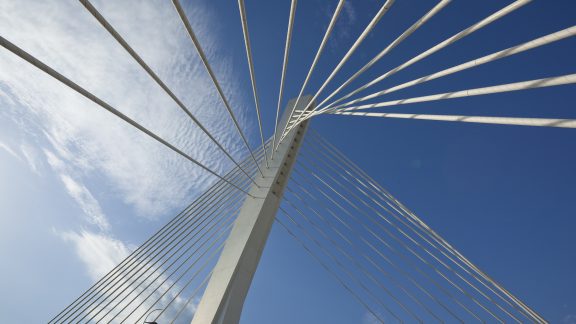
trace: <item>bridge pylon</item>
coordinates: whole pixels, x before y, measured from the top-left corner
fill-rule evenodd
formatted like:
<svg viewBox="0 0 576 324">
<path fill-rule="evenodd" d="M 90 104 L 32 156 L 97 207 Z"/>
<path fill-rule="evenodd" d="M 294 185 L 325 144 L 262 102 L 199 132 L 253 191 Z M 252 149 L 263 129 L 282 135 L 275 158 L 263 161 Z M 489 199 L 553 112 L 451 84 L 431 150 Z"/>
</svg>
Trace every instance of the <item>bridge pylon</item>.
<svg viewBox="0 0 576 324">
<path fill-rule="evenodd" d="M 256 183 L 250 188 L 249 192 L 253 197 L 247 196 L 242 206 L 219 259 L 214 268 L 210 279 L 193 318 L 192 324 L 226 324 L 239 322 L 244 302 L 282 199 L 283 192 L 288 181 L 301 144 L 306 133 L 309 121 L 307 120 L 292 130 L 282 141 L 268 167 L 261 165 L 264 176 L 256 175 Z M 314 105 L 307 106 L 312 96 L 301 97 L 296 108 L 296 99 L 290 100 L 277 129 L 282 129 L 290 116 L 293 109 L 313 109 Z"/>
</svg>

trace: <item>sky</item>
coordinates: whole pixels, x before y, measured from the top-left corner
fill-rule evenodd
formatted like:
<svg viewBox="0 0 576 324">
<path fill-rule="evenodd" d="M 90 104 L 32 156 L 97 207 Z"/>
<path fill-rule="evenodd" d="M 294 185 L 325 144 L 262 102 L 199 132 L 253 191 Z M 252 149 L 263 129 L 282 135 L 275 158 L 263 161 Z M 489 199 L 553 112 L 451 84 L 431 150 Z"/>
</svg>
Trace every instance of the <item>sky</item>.
<svg viewBox="0 0 576 324">
<path fill-rule="evenodd" d="M 164 148 L 7 51 L 0 48 L 0 291 L 0 313 L 5 322 L 39 323 L 52 317 L 215 181 L 213 177 Z M 554 323 L 576 323 L 576 264 L 575 233 L 576 134 L 571 130 L 325 115 L 315 118 L 311 125 L 488 274 Z M 211 143 L 77 1 L 0 1 L 0 34 L 112 104 L 219 172 L 233 167 Z M 93 1 L 95 5 L 210 130 L 239 158 L 247 154 L 180 22 L 169 1 Z M 281 228 L 274 226 L 241 315 L 244 323 L 370 323 L 366 311 L 315 263 Z M 182 1 L 192 24 L 253 148 L 259 144 L 259 137 L 238 10 L 235 1 Z M 530 4 L 374 87 L 379 90 L 575 25 L 576 3 L 570 0 L 538 1 Z M 384 100 L 397 99 L 575 73 L 576 40 L 569 39 L 399 92 Z M 559 118 L 576 118 L 574 85 L 410 105 L 377 110 L 397 112 Z M 247 1 L 246 5 L 265 135 L 272 136 L 277 102 L 290 1 Z M 350 91 L 512 2 L 455 0 L 350 86 Z M 282 105 L 297 95 L 335 7 L 336 1 L 309 0 L 298 3 Z M 436 1 L 398 0 L 324 92 L 326 96 L 426 12 Z M 307 88 L 306 94 L 319 87 L 384 1 L 348 1 L 326 49 Z M 34 311 L 29 310 L 31 295 L 34 300 Z"/>
</svg>

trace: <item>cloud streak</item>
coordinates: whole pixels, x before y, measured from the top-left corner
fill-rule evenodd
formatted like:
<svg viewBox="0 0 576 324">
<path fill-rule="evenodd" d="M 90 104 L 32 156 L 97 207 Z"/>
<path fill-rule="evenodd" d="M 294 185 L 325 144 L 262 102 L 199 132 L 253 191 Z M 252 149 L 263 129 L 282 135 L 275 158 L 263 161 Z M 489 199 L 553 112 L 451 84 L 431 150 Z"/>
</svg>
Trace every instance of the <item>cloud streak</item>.
<svg viewBox="0 0 576 324">
<path fill-rule="evenodd" d="M 332 52 L 338 53 L 341 52 L 340 47 L 349 40 L 352 36 L 350 31 L 355 24 L 357 20 L 357 16 L 356 9 L 353 7 L 351 2 L 346 2 L 344 5 L 342 14 L 336 23 L 334 31 L 328 43 L 328 46 Z M 333 10 L 326 14 L 330 18 L 333 14 Z"/>
<path fill-rule="evenodd" d="M 74 231 L 58 233 L 56 234 L 69 243 L 73 243 L 76 253 L 79 258 L 85 265 L 92 280 L 95 281 L 100 278 L 113 269 L 113 267 L 129 255 L 131 249 L 122 242 L 106 235 L 84 230 L 77 232 Z"/>
<path fill-rule="evenodd" d="M 14 120 L 21 119 L 31 136 L 40 136 L 54 149 L 54 154 L 87 181 L 96 174 L 103 176 L 118 197 L 135 208 L 138 214 L 149 217 L 156 217 L 184 203 L 193 193 L 203 189 L 214 180 L 208 174 L 129 127 L 84 99 L 5 51 L 2 51 L 0 85 L 4 90 L 2 94 L 9 107 L 3 113 Z M 209 166 L 221 172 L 231 165 L 208 139 L 149 78 L 78 3 L 29 1 L 9 1 L 0 3 L 0 26 L 6 37 L 97 95 Z M 164 2 L 154 1 L 140 2 L 121 1 L 95 4 L 128 41 L 174 90 L 196 115 L 235 156 L 239 156 L 243 149 L 223 108 L 171 7 Z M 222 57 L 212 58 L 217 72 L 230 97 L 238 105 L 242 97 L 232 85 L 236 82 L 229 61 Z M 209 54 L 218 51 L 217 39 L 205 25 L 198 24 L 197 31 Z M 202 23 L 210 13 L 194 7 L 189 13 L 193 21 Z M 240 119 L 246 123 L 244 111 L 239 110 Z"/>
<path fill-rule="evenodd" d="M 61 174 L 60 178 L 70 196 L 76 201 L 83 211 L 85 215 L 87 215 L 90 222 L 98 227 L 101 231 L 107 231 L 110 229 L 110 225 L 106 217 L 103 213 L 99 203 L 85 186 L 65 174 Z"/>
<path fill-rule="evenodd" d="M 6 143 L 21 143 L 9 146 L 0 142 L 0 148 L 17 158 L 37 174 L 50 171 L 49 177 L 66 192 L 82 211 L 82 216 L 66 230 L 57 229 L 53 232 L 71 246 L 93 282 L 104 275 L 128 255 L 133 248 L 122 240 L 122 235 L 114 231 L 113 224 L 121 217 L 132 217 L 123 223 L 169 217 L 217 179 L 149 138 L 5 50 L 0 49 L 0 119 L 16 127 L 19 134 Z M 0 2 L 0 28 L 3 36 L 132 118 L 219 173 L 228 170 L 232 165 L 208 138 L 150 78 L 78 2 L 60 1 L 8 0 Z M 229 117 L 171 5 L 164 1 L 128 1 L 94 1 L 94 5 L 224 146 L 238 159 L 246 153 Z M 239 87 L 233 68 L 232 59 L 223 48 L 224 38 L 209 23 L 217 20 L 209 10 L 195 3 L 196 7 L 186 9 L 194 28 L 236 114 L 245 130 L 252 129 L 245 106 L 247 101 Z M 110 201 L 121 202 L 134 212 L 118 214 L 106 208 Z M 253 132 L 247 131 L 248 137 L 254 137 Z M 44 162 L 51 168 L 41 168 Z"/>
<path fill-rule="evenodd" d="M 13 157 L 19 160 L 21 159 L 21 158 L 18 153 L 15 152 L 11 147 L 4 143 L 0 142 L 0 149 L 4 150 L 6 152 Z"/>
</svg>

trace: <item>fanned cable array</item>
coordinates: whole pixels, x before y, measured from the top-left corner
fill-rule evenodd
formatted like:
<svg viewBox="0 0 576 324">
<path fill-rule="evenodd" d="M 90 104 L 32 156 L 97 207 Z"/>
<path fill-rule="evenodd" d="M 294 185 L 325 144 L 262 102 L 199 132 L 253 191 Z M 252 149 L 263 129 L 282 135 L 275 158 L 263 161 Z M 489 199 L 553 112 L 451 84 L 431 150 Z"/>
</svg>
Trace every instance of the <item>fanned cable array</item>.
<svg viewBox="0 0 576 324">
<path fill-rule="evenodd" d="M 256 221 L 272 225 L 279 201 L 283 198 L 280 217 L 275 219 L 348 292 L 380 322 L 527 322 L 546 323 L 542 317 L 472 263 L 339 151 L 316 133 L 311 133 L 300 150 L 308 119 L 323 114 L 514 125 L 576 128 L 576 120 L 564 119 L 371 112 L 366 110 L 442 100 L 572 84 L 576 84 L 576 73 L 470 89 L 452 89 L 446 92 L 396 100 L 383 99 L 389 94 L 567 39 L 576 35 L 575 25 L 450 67 L 412 80 L 367 94 L 360 94 L 402 71 L 529 4 L 533 0 L 516 0 L 342 96 L 337 96 L 450 4 L 453 0 L 437 0 L 427 5 L 429 9 L 376 55 L 320 101 L 323 92 L 393 7 L 395 0 L 382 1 L 372 18 L 321 84 L 309 97 L 304 94 L 347 1 L 339 0 L 293 104 L 280 121 L 280 108 L 283 104 L 289 58 L 297 12 L 297 0 L 291 0 L 281 70 L 273 133 L 266 143 L 262 124 L 264 111 L 274 112 L 260 104 L 245 1 L 238 0 L 239 15 L 261 144 L 260 150 L 253 150 L 179 0 L 170 0 L 178 16 L 247 152 L 248 158 L 239 162 L 222 143 L 193 115 L 191 111 L 89 0 L 78 1 L 208 138 L 236 167 L 224 175 L 182 150 L 16 45 L 0 35 L 1 46 L 174 152 L 220 180 L 50 321 L 50 323 L 84 323 L 99 322 L 128 323 L 160 323 L 189 322 L 205 289 L 210 292 L 222 271 L 214 270 L 223 248 L 230 261 L 237 256 L 251 256 L 255 268 L 260 255 L 243 254 L 247 244 L 236 249 L 236 244 L 225 245 L 231 230 L 241 238 L 255 228 Z M 237 316 L 245 295 L 236 291 L 233 301 L 222 297 L 216 312 L 226 312 L 230 303 Z M 220 292 L 228 293 L 238 276 L 234 276 Z M 254 268 L 240 275 L 249 285 Z M 240 207 L 247 202 L 249 208 L 240 213 L 239 226 L 235 226 Z M 267 238 L 269 227 L 260 226 L 258 234 Z M 256 247 L 253 238 L 251 248 L 261 252 L 265 239 Z M 219 318 L 220 314 L 208 314 L 206 318 Z M 267 206 L 257 206 L 264 200 Z M 219 302 L 208 300 L 205 304 Z"/>
<path fill-rule="evenodd" d="M 576 26 L 572 26 L 505 49 L 500 50 L 428 75 L 365 95 L 361 93 L 380 84 L 385 80 L 491 24 L 499 20 L 531 3 L 533 0 L 517 0 L 455 34 L 449 37 L 399 65 L 338 98 L 337 95 L 359 78 L 363 74 L 449 4 L 452 0 L 441 0 L 425 14 L 361 68 L 342 83 L 313 109 L 304 109 L 298 112 L 281 134 L 281 138 L 296 125 L 304 120 L 323 114 L 388 118 L 396 118 L 509 125 L 558 127 L 567 128 L 576 128 L 576 121 L 572 119 L 558 119 L 525 117 L 446 115 L 405 113 L 401 114 L 381 112 L 363 112 L 364 109 L 391 108 L 403 105 L 456 98 L 468 97 L 572 84 L 576 84 L 576 74 L 570 74 L 471 89 L 457 90 L 436 94 L 377 102 L 371 102 L 394 92 L 419 85 L 424 83 L 506 58 L 573 37 L 576 33 Z M 340 69 L 345 60 L 343 59 L 330 74 L 314 96 L 314 100 Z M 357 42 L 363 41 L 365 33 L 372 28 L 367 28 L 359 37 Z M 356 43 L 350 49 L 347 54 L 354 50 Z"/>
<path fill-rule="evenodd" d="M 294 238 L 360 303 L 380 322 L 501 322 L 530 322 L 545 323 L 543 318 L 473 264 L 332 145 L 314 132 L 310 132 L 301 150 L 285 195 L 277 221 Z"/>
<path fill-rule="evenodd" d="M 49 323 L 84 323 L 103 322 L 126 323 L 141 323 L 145 320 L 166 323 L 173 323 L 180 319 L 184 322 L 189 320 L 206 284 L 240 208 L 247 196 L 220 180 L 145 242 L 117 266 L 50 321 Z M 249 157 L 225 176 L 226 180 L 237 183 L 246 191 L 252 183 L 243 176 L 242 168 L 253 176 L 257 171 Z M 254 155 L 260 160 L 265 156 L 262 148 Z"/>
<path fill-rule="evenodd" d="M 22 59 L 94 103 L 166 147 L 237 190 L 249 195 L 247 191 L 241 188 L 233 181 L 228 180 L 216 171 L 172 144 L 135 120 L 126 115 L 91 92 L 43 62 L 17 45 L 0 35 L 0 45 Z M 86 9 L 130 55 L 155 82 L 201 130 L 242 173 L 244 177 L 254 184 L 254 175 L 250 175 L 229 152 L 197 118 L 191 113 L 189 109 L 116 30 L 89 0 L 78 0 Z M 262 172 L 255 156 L 227 100 L 199 42 L 194 33 L 185 13 L 178 0 L 173 0 L 173 4 L 177 13 L 181 19 L 185 28 L 225 107 L 249 153 L 253 162 L 251 166 L 255 166 L 262 176 Z"/>
</svg>

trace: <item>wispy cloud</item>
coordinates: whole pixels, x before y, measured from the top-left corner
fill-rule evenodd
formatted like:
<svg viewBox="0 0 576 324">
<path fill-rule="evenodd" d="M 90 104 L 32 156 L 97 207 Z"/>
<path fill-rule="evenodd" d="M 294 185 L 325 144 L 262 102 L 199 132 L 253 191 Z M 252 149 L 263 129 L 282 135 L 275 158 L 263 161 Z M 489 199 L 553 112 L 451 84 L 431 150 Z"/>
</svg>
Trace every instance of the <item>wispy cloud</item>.
<svg viewBox="0 0 576 324">
<path fill-rule="evenodd" d="M 41 158 L 39 155 L 38 149 L 31 145 L 26 142 L 22 142 L 18 147 L 13 147 L 13 145 L 10 145 L 1 141 L 0 142 L 0 149 L 3 150 L 13 157 L 20 161 L 27 163 L 27 164 L 31 171 L 40 176 L 40 171 L 42 164 Z"/>
<path fill-rule="evenodd" d="M 48 163 L 61 181 L 66 191 L 77 204 L 83 212 L 83 215 L 88 224 L 96 226 L 100 231 L 107 232 L 110 230 L 110 224 L 100 205 L 99 201 L 94 196 L 90 190 L 82 183 L 74 178 L 69 172 L 70 169 L 65 162 L 60 159 L 56 154 L 44 148 L 44 154 Z"/>
<path fill-rule="evenodd" d="M 19 160 L 20 160 L 21 157 L 9 146 L 7 144 L 0 142 L 0 148 L 9 154 L 13 157 Z"/>
<path fill-rule="evenodd" d="M 73 245 L 77 256 L 85 266 L 91 279 L 95 281 L 104 276 L 129 255 L 136 248 L 128 246 L 123 242 L 114 238 L 108 234 L 99 233 L 86 230 L 77 231 L 60 232 L 54 230 L 55 234 Z M 162 292 L 168 289 L 173 282 L 167 281 L 155 291 L 153 297 L 148 300 L 144 300 L 146 295 L 140 296 L 131 304 L 131 308 L 144 301 L 144 307 L 139 308 L 130 318 L 134 320 L 144 314 L 144 310 L 152 306 L 153 301 L 160 298 Z M 114 305 L 118 304 L 115 311 L 100 320 L 105 321 L 111 320 L 114 315 L 131 301 L 131 297 L 121 302 L 118 300 Z M 185 301 L 174 293 L 170 292 L 165 299 L 175 298 L 176 309 L 184 305 Z M 108 301 L 88 312 L 90 316 L 94 315 L 103 316 L 109 308 L 106 308 L 104 312 L 100 312 Z M 115 287 L 124 287 L 130 284 L 130 281 L 122 279 L 115 281 Z M 189 305 L 189 311 L 195 311 L 197 303 Z M 158 281 L 164 280 L 167 277 L 161 276 Z"/>
<path fill-rule="evenodd" d="M 22 61 L 6 51 L 0 51 L 0 68 L 3 72 L 0 78 L 4 102 L 9 103 L 3 114 L 24 126 L 31 136 L 41 137 L 51 146 L 60 159 L 73 168 L 87 180 L 93 175 L 103 176 L 118 197 L 135 208 L 140 215 L 154 217 L 183 204 L 192 193 L 205 187 L 214 179 L 199 168 L 166 149 Z M 231 165 L 207 138 L 150 79 L 97 23 L 78 2 L 4 1 L 0 4 L 0 25 L 3 35 L 94 93 L 216 170 L 223 171 Z M 147 62 L 158 72 L 206 126 L 238 157 L 243 149 L 224 110 L 191 45 L 172 7 L 163 1 L 115 1 L 95 4 L 109 20 L 142 55 Z M 202 8 L 193 8 L 188 12 L 209 55 L 218 51 L 219 35 L 213 35 L 206 24 L 201 24 L 212 14 Z M 230 64 L 226 57 L 218 54 L 218 59 L 212 58 L 216 71 L 232 100 L 238 106 L 243 97 L 234 87 L 235 81 Z M 246 121 L 242 110 L 238 110 L 241 120 Z"/>
<path fill-rule="evenodd" d="M 57 235 L 72 245 L 77 256 L 84 264 L 91 279 L 95 280 L 109 271 L 132 250 L 111 227 L 113 217 L 126 217 L 105 209 L 102 200 L 108 197 L 122 202 L 134 210 L 134 215 L 148 219 L 168 216 L 217 179 L 170 151 L 5 50 L 0 49 L 0 120 L 8 121 L 21 132 L 7 143 L 25 143 L 20 146 L 9 146 L 0 142 L 0 148 L 27 164 L 33 172 L 50 171 L 83 212 L 83 217 L 66 231 L 54 230 Z M 168 97 L 78 2 L 62 1 L 9 0 L 0 2 L 0 30 L 2 35 L 200 161 L 221 173 L 232 165 L 208 138 Z M 244 154 L 244 148 L 171 4 L 161 0 L 147 1 L 123 1 L 93 1 L 95 5 L 223 145 L 238 159 Z M 245 129 L 251 129 L 244 106 L 246 101 L 233 70 L 232 59 L 223 48 L 224 38 L 212 26 L 217 19 L 209 10 L 194 3 L 195 7 L 187 9 L 191 22 L 228 97 Z M 106 188 L 100 195 L 94 194 L 97 185 Z M 45 162 L 51 168 L 40 168 Z"/>
<path fill-rule="evenodd" d="M 24 143 L 20 145 L 20 150 L 22 153 L 22 155 L 27 163 L 31 170 L 38 175 L 40 175 L 41 170 L 40 172 L 41 163 L 40 159 L 41 157 L 39 156 L 38 149 L 31 145 L 27 143 Z"/>
<path fill-rule="evenodd" d="M 394 322 L 398 320 L 388 315 L 383 314 L 377 311 L 376 312 L 377 316 L 376 316 L 372 313 L 368 311 L 367 310 L 364 314 L 361 322 L 364 324 L 379 324 L 385 322 L 385 323 L 390 322 Z"/>
<path fill-rule="evenodd" d="M 134 294 L 125 299 L 119 299 L 105 309 L 102 309 L 107 302 L 89 311 L 90 315 L 98 315 L 99 321 L 111 321 L 118 311 L 126 309 L 131 312 L 136 306 L 141 304 L 127 320 L 132 322 L 144 315 L 145 309 L 153 309 L 157 300 L 168 301 L 174 299 L 173 304 L 166 312 L 165 318 L 174 318 L 176 314 L 182 307 L 186 307 L 186 315 L 181 318 L 190 318 L 196 310 L 199 302 L 199 298 L 194 298 L 188 302 L 187 294 L 192 289 L 186 289 L 164 275 L 153 276 L 155 284 L 151 289 L 146 289 L 144 294 Z M 77 255 L 89 271 L 90 276 L 94 282 L 110 271 L 136 248 L 131 247 L 107 234 L 97 233 L 85 230 L 78 232 L 73 231 L 67 232 L 59 232 L 55 230 L 56 234 L 64 240 L 73 244 Z M 131 284 L 132 280 L 121 277 L 115 281 L 114 287 L 125 287 Z M 146 273 L 144 264 L 146 260 L 139 262 L 132 263 L 134 269 L 140 269 L 132 273 Z M 115 308 L 110 314 L 103 316 L 111 307 Z M 183 288 L 187 293 L 181 295 L 177 293 Z M 124 312 L 120 318 L 127 316 L 129 312 Z M 150 318 L 155 317 L 152 313 Z M 163 283 L 158 285 L 156 283 Z"/>
<path fill-rule="evenodd" d="M 564 324 L 576 324 L 576 315 L 572 314 L 570 314 L 563 317 L 562 322 Z"/>
<path fill-rule="evenodd" d="M 350 39 L 352 35 L 350 31 L 352 30 L 357 20 L 357 15 L 356 10 L 353 6 L 351 2 L 346 2 L 340 15 L 328 44 L 330 50 L 338 53 L 342 52 L 341 45 Z M 333 8 L 329 15 L 332 18 L 333 13 Z"/>
<path fill-rule="evenodd" d="M 97 226 L 101 231 L 107 231 L 110 229 L 110 225 L 106 217 L 103 213 L 99 203 L 85 186 L 70 177 L 69 175 L 61 174 L 61 179 L 67 191 L 79 205 L 92 224 Z"/>
<path fill-rule="evenodd" d="M 77 232 L 73 231 L 65 232 L 56 232 L 56 234 L 66 241 L 74 244 L 76 254 L 85 265 L 91 278 L 95 281 L 100 278 L 111 270 L 126 257 L 128 256 L 132 249 L 127 246 L 122 241 L 115 239 L 108 235 L 84 230 Z"/>
</svg>

